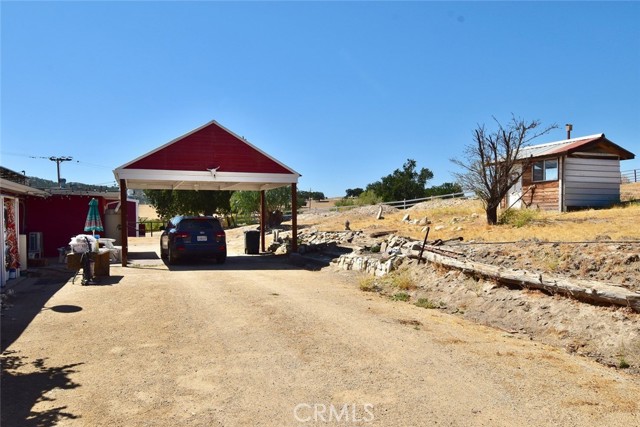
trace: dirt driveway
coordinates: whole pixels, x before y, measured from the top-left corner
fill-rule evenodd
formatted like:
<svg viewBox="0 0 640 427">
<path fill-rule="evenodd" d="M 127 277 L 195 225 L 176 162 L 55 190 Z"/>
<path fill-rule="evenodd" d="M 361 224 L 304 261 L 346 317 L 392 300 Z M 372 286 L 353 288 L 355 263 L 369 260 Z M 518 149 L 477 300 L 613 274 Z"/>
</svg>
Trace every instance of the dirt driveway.
<svg viewBox="0 0 640 427">
<path fill-rule="evenodd" d="M 68 282 L 49 299 L 20 336 L 5 349 L 2 385 L 2 426 L 300 426 L 323 425 L 400 426 L 640 426 L 640 382 L 636 378 L 538 343 L 513 338 L 507 334 L 443 313 L 360 292 L 354 274 L 299 269 L 274 257 L 231 255 L 225 265 L 197 263 L 168 268 L 154 254 L 157 238 L 133 239 L 130 250 L 142 254 L 131 269 L 112 265 L 110 283 L 102 286 L 82 286 Z M 44 283 L 16 292 L 17 301 L 51 285 Z M 18 305 L 6 312 L 2 322 L 10 322 Z"/>
</svg>

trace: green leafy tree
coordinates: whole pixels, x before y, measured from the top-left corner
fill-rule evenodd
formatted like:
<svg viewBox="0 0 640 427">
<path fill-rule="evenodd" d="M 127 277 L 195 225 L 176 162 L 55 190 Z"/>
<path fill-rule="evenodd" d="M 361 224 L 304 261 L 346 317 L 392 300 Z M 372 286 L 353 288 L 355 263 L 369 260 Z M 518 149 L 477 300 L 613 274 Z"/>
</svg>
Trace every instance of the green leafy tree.
<svg viewBox="0 0 640 427">
<path fill-rule="evenodd" d="M 243 214 L 249 215 L 258 212 L 260 207 L 260 193 L 257 191 L 235 191 L 232 195 L 230 201 L 231 208 L 233 212 Z"/>
<path fill-rule="evenodd" d="M 326 199 L 326 198 L 323 192 L 313 191 L 298 191 L 299 200 L 300 199 L 305 200 L 305 201 L 310 199 L 313 200 L 317 201 Z"/>
<path fill-rule="evenodd" d="M 291 186 L 286 186 L 266 191 L 265 195 L 267 211 L 271 213 L 272 212 L 283 212 L 291 209 Z"/>
<path fill-rule="evenodd" d="M 439 196 L 460 193 L 464 192 L 461 184 L 455 183 L 446 182 L 438 186 L 433 186 L 425 190 L 425 197 L 435 196 Z"/>
<path fill-rule="evenodd" d="M 402 169 L 397 169 L 391 174 L 381 178 L 381 180 L 368 185 L 366 191 L 372 191 L 385 202 L 420 198 L 425 196 L 425 189 L 427 181 L 433 178 L 433 172 L 426 168 L 423 168 L 418 171 L 416 169 L 416 160 L 408 159 L 404 164 Z"/>
<path fill-rule="evenodd" d="M 374 205 L 382 202 L 381 198 L 375 194 L 375 192 L 370 190 L 361 192 L 358 197 L 350 198 L 346 197 L 336 201 L 335 205 L 336 207 L 357 206 L 363 206 Z"/>
<path fill-rule="evenodd" d="M 150 204 L 155 208 L 159 216 L 166 219 L 176 215 L 212 215 L 216 213 L 223 214 L 230 212 L 230 202 L 231 192 L 227 191 L 202 191 L 180 190 L 145 190 L 145 195 L 148 199 Z"/>
<path fill-rule="evenodd" d="M 279 224 L 282 220 L 282 213 L 291 209 L 291 187 L 287 186 L 265 191 L 265 199 L 267 214 L 267 223 L 272 226 Z M 236 191 L 231 197 L 230 203 L 234 212 L 246 214 L 257 214 L 260 210 L 260 192 L 256 191 Z M 300 197 L 297 198 L 299 203 Z"/>
<path fill-rule="evenodd" d="M 473 141 L 465 147 L 464 158 L 450 160 L 461 168 L 463 172 L 455 173 L 458 182 L 463 188 L 476 194 L 483 202 L 486 214 L 487 223 L 491 225 L 496 224 L 498 219 L 497 210 L 501 201 L 507 194 L 510 188 L 521 178 L 523 171 L 527 169 L 529 164 L 529 160 L 520 158 L 520 151 L 534 139 L 547 133 L 558 126 L 554 125 L 541 129 L 541 122 L 537 120 L 527 121 L 512 116 L 511 120 L 507 125 L 503 125 L 494 117 L 498 129 L 492 132 L 487 130 L 484 125 L 480 125 L 473 131 Z M 522 168 L 516 169 L 516 164 L 522 164 Z"/>
<path fill-rule="evenodd" d="M 144 193 L 150 205 L 154 207 L 157 213 L 160 218 L 167 219 L 177 214 L 178 210 L 175 203 L 172 190 L 145 190 Z"/>
<path fill-rule="evenodd" d="M 373 190 L 368 190 L 363 192 L 358 196 L 357 200 L 357 204 L 362 206 L 369 205 L 373 205 L 383 202 L 382 198 L 375 193 Z"/>
<path fill-rule="evenodd" d="M 364 191 L 364 189 L 360 188 L 355 188 L 353 189 L 348 189 L 347 188 L 345 197 L 350 198 L 355 198 L 360 196 Z"/>
</svg>

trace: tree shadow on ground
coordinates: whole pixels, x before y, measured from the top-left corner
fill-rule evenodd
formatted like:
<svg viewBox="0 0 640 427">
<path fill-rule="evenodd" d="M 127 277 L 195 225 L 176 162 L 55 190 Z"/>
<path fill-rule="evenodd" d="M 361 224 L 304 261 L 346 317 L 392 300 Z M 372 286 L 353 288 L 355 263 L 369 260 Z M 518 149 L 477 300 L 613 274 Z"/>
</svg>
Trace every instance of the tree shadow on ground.
<svg viewBox="0 0 640 427">
<path fill-rule="evenodd" d="M 275 255 L 272 253 L 264 253 L 253 255 L 248 255 L 228 256 L 225 264 L 218 264 L 215 260 L 207 259 L 183 259 L 179 260 L 174 264 L 168 264 L 167 260 L 162 260 L 167 269 L 171 271 L 199 271 L 206 270 L 229 271 L 286 270 L 319 270 L 330 265 L 333 260 L 345 253 L 349 253 L 353 250 L 349 248 L 340 248 L 340 250 L 324 253 L 320 252 L 301 254 L 295 253 L 279 255 Z"/>
<path fill-rule="evenodd" d="M 179 259 L 173 264 L 169 264 L 166 259 L 162 260 L 164 267 L 171 271 L 200 271 L 207 270 L 218 271 L 241 270 L 249 271 L 250 270 L 290 270 L 300 268 L 288 262 L 288 256 L 276 256 L 270 253 L 263 253 L 265 254 L 228 256 L 225 263 L 219 264 L 215 259 L 205 258 L 191 258 Z"/>
<path fill-rule="evenodd" d="M 55 293 L 59 291 L 73 276 L 73 271 L 51 271 L 44 269 L 35 273 L 42 274 L 22 281 L 7 291 L 7 298 L 2 311 L 0 351 L 4 352 L 22 333 Z"/>
<path fill-rule="evenodd" d="M 57 425 L 61 421 L 67 419 L 76 419 L 80 417 L 65 410 L 68 408 L 64 406 L 47 405 L 54 406 L 49 409 L 39 411 L 33 409 L 37 404 L 43 402 L 54 402 L 56 399 L 46 394 L 55 389 L 73 389 L 80 386 L 69 378 L 70 374 L 76 372 L 73 368 L 83 364 L 78 363 L 55 367 L 46 367 L 46 357 L 30 361 L 13 350 L 2 353 L 1 360 L 2 379 L 1 386 L 1 412 L 0 419 L 3 427 L 41 427 Z"/>
</svg>

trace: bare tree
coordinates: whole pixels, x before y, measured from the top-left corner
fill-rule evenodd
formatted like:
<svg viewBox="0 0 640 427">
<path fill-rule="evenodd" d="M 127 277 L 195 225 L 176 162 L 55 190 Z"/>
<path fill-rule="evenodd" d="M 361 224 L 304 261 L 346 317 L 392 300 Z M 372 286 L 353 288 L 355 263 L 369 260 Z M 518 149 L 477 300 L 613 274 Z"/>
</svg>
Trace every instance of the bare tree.
<svg viewBox="0 0 640 427">
<path fill-rule="evenodd" d="M 494 117 L 493 118 L 497 125 L 497 130 L 493 132 L 487 131 L 484 125 L 480 125 L 473 131 L 473 142 L 465 147 L 464 157 L 460 159 L 450 159 L 453 163 L 461 167 L 465 172 L 455 174 L 459 184 L 467 191 L 474 192 L 483 202 L 486 213 L 487 223 L 492 225 L 497 223 L 497 210 L 501 201 L 507 194 L 509 190 L 521 177 L 523 173 L 531 164 L 529 159 L 520 158 L 520 151 L 534 139 L 547 133 L 558 126 L 554 124 L 541 130 L 541 123 L 538 119 L 528 122 L 513 115 L 510 121 L 505 127 Z M 518 163 L 522 164 L 521 168 L 513 167 Z"/>
</svg>

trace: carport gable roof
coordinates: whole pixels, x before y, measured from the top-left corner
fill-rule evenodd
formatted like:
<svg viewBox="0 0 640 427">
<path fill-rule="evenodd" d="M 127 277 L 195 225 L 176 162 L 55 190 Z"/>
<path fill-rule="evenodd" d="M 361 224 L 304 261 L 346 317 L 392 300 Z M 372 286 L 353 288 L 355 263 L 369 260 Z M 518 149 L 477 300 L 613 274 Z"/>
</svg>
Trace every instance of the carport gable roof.
<svg viewBox="0 0 640 427">
<path fill-rule="evenodd" d="M 125 180 L 127 188 L 136 189 L 228 190 L 266 190 L 296 183 L 301 175 L 259 149 L 241 137 L 222 126 L 214 120 L 188 133 L 173 140 L 162 146 L 115 169 L 114 174 L 117 180 Z"/>
</svg>

